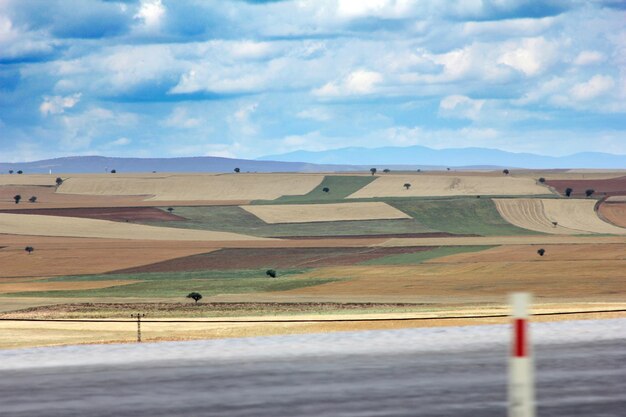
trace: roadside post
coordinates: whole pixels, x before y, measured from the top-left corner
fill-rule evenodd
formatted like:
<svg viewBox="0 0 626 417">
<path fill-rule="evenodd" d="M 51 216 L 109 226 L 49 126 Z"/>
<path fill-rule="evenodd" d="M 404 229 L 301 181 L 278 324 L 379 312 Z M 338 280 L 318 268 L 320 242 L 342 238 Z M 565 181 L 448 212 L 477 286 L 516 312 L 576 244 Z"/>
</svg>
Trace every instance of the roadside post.
<svg viewBox="0 0 626 417">
<path fill-rule="evenodd" d="M 512 326 L 513 333 L 511 351 L 511 355 L 509 365 L 509 417 L 535 417 L 536 413 L 535 398 L 534 377 L 531 344 L 529 338 L 529 329 L 528 324 L 529 306 L 531 302 L 531 295 L 528 293 L 513 293 L 510 297 L 510 302 L 512 309 Z"/>
<path fill-rule="evenodd" d="M 141 318 L 146 316 L 145 315 L 144 313 L 138 313 L 136 314 L 131 314 L 131 318 L 136 318 L 137 320 L 137 342 L 140 343 L 141 343 Z"/>
</svg>

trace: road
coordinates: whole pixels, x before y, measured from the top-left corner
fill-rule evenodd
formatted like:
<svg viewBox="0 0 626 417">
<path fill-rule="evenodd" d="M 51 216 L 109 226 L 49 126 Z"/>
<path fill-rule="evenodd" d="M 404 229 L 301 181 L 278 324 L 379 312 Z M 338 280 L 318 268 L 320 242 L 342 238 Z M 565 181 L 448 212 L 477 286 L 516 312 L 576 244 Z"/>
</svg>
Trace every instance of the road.
<svg viewBox="0 0 626 417">
<path fill-rule="evenodd" d="M 0 415 L 6 416 L 226 416 L 506 416 L 506 370 L 507 362 L 506 329 L 501 326 L 476 326 L 474 331 L 463 328 L 443 330 L 428 329 L 299 336 L 181 343 L 39 349 L 0 352 Z M 620 318 L 607 327 L 587 321 L 578 325 L 533 327 L 537 330 L 536 357 L 539 416 L 623 416 L 626 409 L 626 320 Z M 553 333 L 556 329 L 565 332 L 578 331 L 577 337 L 562 343 Z M 459 340 L 476 335 L 468 351 L 459 345 Z M 372 340 L 372 352 L 362 346 L 364 340 Z M 414 346 L 398 346 L 403 339 Z M 264 347 L 272 349 L 273 353 L 259 352 Z M 138 349 L 140 356 L 134 357 L 132 352 Z M 415 342 L 424 338 L 423 345 Z"/>
</svg>

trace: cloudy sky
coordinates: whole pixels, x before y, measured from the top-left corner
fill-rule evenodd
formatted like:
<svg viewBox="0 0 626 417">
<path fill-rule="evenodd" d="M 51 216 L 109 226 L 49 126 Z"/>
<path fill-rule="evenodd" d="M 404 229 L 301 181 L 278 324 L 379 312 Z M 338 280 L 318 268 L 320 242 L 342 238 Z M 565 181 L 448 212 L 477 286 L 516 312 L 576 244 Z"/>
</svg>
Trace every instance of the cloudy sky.
<svg viewBox="0 0 626 417">
<path fill-rule="evenodd" d="M 95 1 L 83 0 L 0 0 L 0 161 L 19 161 L 71 155 L 163 157 L 212 155 L 249 158 L 298 150 L 322 150 L 350 146 L 372 147 L 421 145 L 437 148 L 476 146 L 561 156 L 585 150 L 626 154 L 626 3 L 622 1 L 412 0 L 188 0 Z"/>
</svg>

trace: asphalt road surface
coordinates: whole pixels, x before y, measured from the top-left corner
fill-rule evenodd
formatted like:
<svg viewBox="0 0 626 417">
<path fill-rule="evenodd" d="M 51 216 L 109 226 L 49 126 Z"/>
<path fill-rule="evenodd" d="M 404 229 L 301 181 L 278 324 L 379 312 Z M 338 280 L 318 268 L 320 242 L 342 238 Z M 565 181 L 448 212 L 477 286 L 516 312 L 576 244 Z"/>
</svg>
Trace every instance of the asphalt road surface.
<svg viewBox="0 0 626 417">
<path fill-rule="evenodd" d="M 247 350 L 242 347 L 246 340 L 136 345 L 38 349 L 0 352 L 0 416 L 303 416 L 474 416 L 479 417 L 506 416 L 507 334 L 503 326 L 480 326 L 461 331 L 422 329 L 249 339 Z M 578 331 L 583 336 L 563 343 L 549 333 L 560 327 L 542 328 L 535 349 L 539 416 L 576 416 L 613 417 L 626 415 L 626 320 L 612 320 L 613 326 L 604 330 L 584 321 Z M 476 340 L 467 351 L 457 344 L 474 332 L 466 330 L 475 328 Z M 265 347 L 277 351 L 279 344 L 287 354 L 263 354 L 259 350 Z M 371 339 L 373 347 L 370 353 L 361 345 Z M 429 338 L 440 338 L 441 343 L 427 343 Z M 398 346 L 403 340 L 415 346 Z M 139 356 L 133 356 L 133 349 L 140 349 Z M 424 338 L 424 344 L 415 343 Z"/>
</svg>

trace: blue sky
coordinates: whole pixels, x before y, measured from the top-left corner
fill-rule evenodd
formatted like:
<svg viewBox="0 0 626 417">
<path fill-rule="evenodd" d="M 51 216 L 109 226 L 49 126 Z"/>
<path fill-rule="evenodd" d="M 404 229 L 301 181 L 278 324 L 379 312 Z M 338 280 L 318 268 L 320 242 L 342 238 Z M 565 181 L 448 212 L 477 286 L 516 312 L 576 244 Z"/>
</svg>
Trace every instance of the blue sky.
<svg viewBox="0 0 626 417">
<path fill-rule="evenodd" d="M 103 1 L 39 0 L 0 0 L 0 161 L 20 161 L 72 155 L 163 157 L 211 155 L 250 158 L 299 150 L 323 150 L 351 146 L 375 147 L 421 145 L 437 148 L 476 146 L 557 156 L 586 151 L 626 154 L 626 8 L 623 1 L 407 0 L 297 0 L 276 1 L 180 0 Z"/>
</svg>

